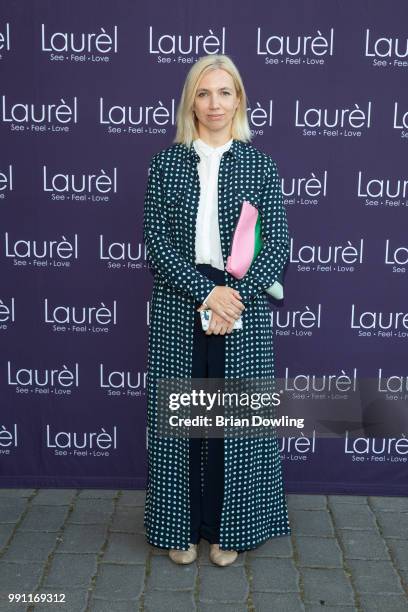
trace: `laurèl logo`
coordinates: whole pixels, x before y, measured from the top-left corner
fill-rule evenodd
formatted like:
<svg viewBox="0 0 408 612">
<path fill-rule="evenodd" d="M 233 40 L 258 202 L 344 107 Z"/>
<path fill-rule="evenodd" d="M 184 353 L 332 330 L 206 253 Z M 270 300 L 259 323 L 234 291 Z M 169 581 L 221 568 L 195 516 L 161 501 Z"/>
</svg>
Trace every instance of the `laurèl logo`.
<svg viewBox="0 0 408 612">
<path fill-rule="evenodd" d="M 13 264 L 24 266 L 30 261 L 32 266 L 45 267 L 48 265 L 58 267 L 66 265 L 69 268 L 71 259 L 78 259 L 78 235 L 74 234 L 70 240 L 63 234 L 59 240 L 43 240 L 12 238 L 9 234 L 9 232 L 5 232 L 4 237 L 5 257 L 14 259 Z"/>
<path fill-rule="evenodd" d="M 289 367 L 286 367 L 284 379 L 285 381 L 284 390 L 293 393 L 303 394 L 304 393 L 325 393 L 329 395 L 333 393 L 343 393 L 357 390 L 357 381 L 358 371 L 355 366 L 349 374 L 346 369 L 342 369 L 340 373 L 320 374 L 321 375 L 297 372 L 296 374 L 291 373 Z M 296 399 L 306 399 L 306 396 L 298 395 Z"/>
<path fill-rule="evenodd" d="M 99 172 L 81 173 L 76 174 L 65 171 L 55 172 L 50 171 L 47 165 L 43 165 L 43 188 L 44 192 L 55 193 L 67 195 L 71 194 L 75 200 L 75 195 L 89 195 L 91 200 L 96 201 L 107 201 L 106 194 L 117 194 L 117 169 L 115 166 L 110 173 L 104 169 L 100 169 Z"/>
<path fill-rule="evenodd" d="M 3 422 L 0 425 L 0 455 L 5 455 L 10 454 L 10 449 L 18 447 L 18 439 L 17 435 L 18 431 L 17 423 L 7 426 Z"/>
<path fill-rule="evenodd" d="M 81 327 L 77 330 L 72 331 L 86 331 L 88 325 L 90 331 L 107 331 L 108 327 L 96 327 L 101 326 L 117 325 L 117 301 L 114 299 L 111 305 L 101 301 L 100 305 L 87 305 L 79 306 L 63 304 L 54 304 L 49 302 L 48 298 L 44 298 L 44 323 L 77 326 Z M 58 331 L 66 331 L 66 329 L 56 330 Z"/>
<path fill-rule="evenodd" d="M 146 372 L 133 372 L 122 370 L 111 370 L 106 367 L 104 363 L 99 363 L 99 383 L 101 389 L 107 390 L 108 395 L 120 395 L 123 393 L 130 396 L 141 395 L 142 391 L 146 388 Z"/>
<path fill-rule="evenodd" d="M 41 50 L 46 52 L 57 53 L 65 52 L 66 53 L 72 52 L 76 54 L 85 53 L 92 53 L 105 54 L 118 52 L 118 26 L 114 25 L 112 29 L 101 27 L 98 31 L 92 32 L 54 31 L 48 31 L 46 24 L 41 23 Z"/>
<path fill-rule="evenodd" d="M 166 63 L 173 60 L 169 57 L 161 58 L 160 55 L 167 56 L 174 55 L 177 62 L 185 63 L 187 56 L 225 53 L 225 47 L 226 27 L 221 27 L 219 35 L 215 29 L 209 29 L 207 33 L 192 34 L 168 33 L 156 33 L 151 25 L 149 28 L 149 53 L 153 54 L 158 56 L 157 61 Z"/>
<path fill-rule="evenodd" d="M 283 336 L 292 334 L 298 336 L 312 336 L 312 329 L 319 329 L 321 326 L 321 305 L 319 302 L 314 311 L 311 307 L 307 306 L 302 310 L 297 310 L 277 311 L 271 310 L 270 314 L 271 320 L 271 326 L 275 328 L 276 335 L 283 335 Z"/>
<path fill-rule="evenodd" d="M 4 24 L 3 23 L 3 27 L 0 30 L 0 51 L 10 51 L 11 47 L 10 25 L 8 22 Z"/>
<path fill-rule="evenodd" d="M 374 437 L 353 437 L 353 432 L 345 431 L 344 450 L 344 454 L 352 456 L 352 461 L 366 461 L 370 462 L 375 461 L 385 462 L 385 461 L 403 463 L 408 462 L 408 457 L 404 456 L 408 454 L 408 438 L 403 435 L 399 438 L 392 437 L 388 438 L 384 437 L 380 438 Z"/>
<path fill-rule="evenodd" d="M 394 242 L 390 239 L 386 239 L 385 246 L 385 254 L 384 263 L 387 265 L 391 265 L 393 272 L 406 273 L 406 270 L 405 266 L 408 265 L 408 245 L 402 245 L 396 246 Z"/>
<path fill-rule="evenodd" d="M 317 197 L 327 197 L 328 173 L 326 170 L 320 175 L 314 172 L 310 172 L 310 175 L 288 178 L 281 178 L 281 184 L 282 194 L 285 199 L 285 204 L 293 204 L 297 202 L 303 205 L 312 205 L 318 203 Z"/>
<path fill-rule="evenodd" d="M 101 261 L 106 261 L 109 268 L 110 267 L 126 267 L 131 269 L 144 267 L 147 257 L 147 248 L 145 244 L 140 242 L 135 243 L 118 241 L 106 241 L 104 234 L 99 234 L 99 257 Z"/>
<path fill-rule="evenodd" d="M 386 177 L 377 177 L 373 176 L 367 177 L 361 170 L 358 172 L 357 185 L 357 197 L 365 199 L 365 204 L 371 206 L 378 206 L 382 204 L 389 207 L 400 207 L 404 201 L 407 203 L 408 193 L 408 180 L 404 177 L 393 179 Z"/>
<path fill-rule="evenodd" d="M 273 123 L 273 101 L 269 100 L 267 104 L 263 105 L 258 101 L 256 103 L 253 107 L 247 107 L 247 115 L 251 130 L 252 135 L 264 135 L 264 127 L 272 127 Z"/>
<path fill-rule="evenodd" d="M 280 33 L 276 33 L 269 35 L 269 32 L 264 34 L 262 27 L 257 27 L 257 55 L 263 55 L 269 58 L 276 58 L 276 62 L 266 61 L 264 63 L 279 63 L 283 60 L 277 58 L 285 58 L 286 63 L 291 64 L 295 64 L 300 63 L 301 59 L 307 64 L 325 63 L 322 58 L 326 56 L 333 56 L 334 52 L 334 29 L 331 27 L 326 35 L 320 29 L 313 33 L 301 35 L 293 35 Z"/>
<path fill-rule="evenodd" d="M 393 129 L 401 130 L 401 138 L 408 138 L 408 123 L 408 110 L 399 110 L 399 103 L 395 101 L 394 106 L 393 125 Z"/>
<path fill-rule="evenodd" d="M 175 121 L 176 106 L 173 98 L 167 108 L 160 100 L 156 106 L 149 104 L 136 106 L 121 104 L 107 105 L 103 97 L 99 98 L 99 121 L 101 125 L 107 125 L 109 133 L 117 134 L 121 132 L 122 128 L 126 127 L 126 131 L 130 133 L 139 133 L 139 132 L 156 134 L 161 133 L 166 133 L 166 126 L 173 125 Z"/>
<path fill-rule="evenodd" d="M 294 238 L 291 238 L 290 247 L 290 262 L 300 264 L 314 264 L 317 270 L 324 268 L 328 265 L 338 264 L 331 269 L 338 269 L 344 271 L 354 269 L 353 264 L 359 264 L 363 263 L 363 256 L 364 238 L 360 239 L 359 243 L 354 244 L 349 240 L 344 244 L 329 244 L 324 246 L 315 244 L 304 244 L 297 246 Z M 323 264 L 320 268 L 318 264 Z"/>
<path fill-rule="evenodd" d="M 310 437 L 304 436 L 282 436 L 278 446 L 282 460 L 297 461 L 305 461 L 308 455 L 316 453 L 316 432 L 314 429 Z"/>
<path fill-rule="evenodd" d="M 34 392 L 42 393 L 47 392 L 51 389 L 54 395 L 63 394 L 64 391 L 79 387 L 79 364 L 77 363 L 71 368 L 64 364 L 60 367 L 50 368 L 22 367 L 16 366 L 12 361 L 7 361 L 7 384 L 11 386 L 16 387 L 16 391 L 32 388 Z"/>
<path fill-rule="evenodd" d="M 76 124 L 78 121 L 78 101 L 75 95 L 70 104 L 66 97 L 54 102 L 42 103 L 36 103 L 24 101 L 14 102 L 9 102 L 6 96 L 2 94 L 1 121 L 5 123 L 11 123 L 11 128 L 16 129 L 16 126 L 25 124 L 25 128 L 33 132 L 46 130 L 49 125 L 50 131 L 59 132 L 65 132 L 69 131 L 68 124 Z"/>
<path fill-rule="evenodd" d="M 5 298 L 3 299 L 0 298 L 0 329 L 7 329 L 9 323 L 15 323 L 15 298 L 11 297 L 8 302 Z"/>
<path fill-rule="evenodd" d="M 381 311 L 359 310 L 357 305 L 353 303 L 351 306 L 350 329 L 358 330 L 358 336 L 373 337 L 371 336 L 384 337 L 401 337 L 408 338 L 408 312 L 398 311 L 389 311 L 385 312 Z"/>
<path fill-rule="evenodd" d="M 406 60 L 408 57 L 408 40 L 406 37 L 402 39 L 396 36 L 377 36 L 371 32 L 371 30 L 367 27 L 365 35 L 365 53 L 366 57 L 374 58 L 372 63 L 375 65 L 381 65 L 385 66 L 389 62 L 381 62 L 384 58 L 393 59 L 392 65 L 397 66 L 404 66 L 402 60 Z"/>
<path fill-rule="evenodd" d="M 391 374 L 385 377 L 383 374 L 382 368 L 378 368 L 378 377 L 377 381 L 378 387 L 377 386 L 378 392 L 382 393 L 386 395 L 386 399 L 394 399 L 394 394 L 397 394 L 398 399 L 408 400 L 408 375 Z M 403 394 L 403 398 L 400 397 L 400 394 Z"/>
<path fill-rule="evenodd" d="M 354 102 L 354 108 L 344 107 L 330 109 L 321 107 L 312 107 L 304 106 L 300 100 L 296 100 L 295 107 L 295 127 L 310 128 L 318 128 L 323 135 L 332 136 L 339 135 L 339 130 L 343 129 L 342 135 L 347 136 L 356 136 L 361 135 L 355 131 L 363 128 L 371 128 L 371 101 L 367 102 L 367 108 L 359 107 L 361 106 Z M 307 134 L 303 132 L 307 135 L 315 135 L 318 134 Z"/>
<path fill-rule="evenodd" d="M 6 192 L 13 192 L 13 165 L 9 164 L 8 168 L 0 171 L 0 199 L 4 199 Z"/>
<path fill-rule="evenodd" d="M 110 428 L 101 426 L 99 431 L 80 431 L 82 432 L 68 430 L 56 431 L 51 424 L 46 424 L 46 444 L 47 448 L 54 449 L 54 454 L 65 456 L 69 455 L 84 456 L 90 455 L 93 456 L 109 456 L 109 451 L 117 450 L 117 425 Z"/>
</svg>

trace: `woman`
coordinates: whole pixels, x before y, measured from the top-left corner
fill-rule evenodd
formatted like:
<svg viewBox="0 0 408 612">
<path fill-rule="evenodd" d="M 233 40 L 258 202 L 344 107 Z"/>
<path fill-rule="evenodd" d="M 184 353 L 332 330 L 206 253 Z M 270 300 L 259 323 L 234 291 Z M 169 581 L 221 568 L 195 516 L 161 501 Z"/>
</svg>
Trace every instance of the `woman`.
<svg viewBox="0 0 408 612">
<path fill-rule="evenodd" d="M 177 132 L 174 144 L 155 154 L 151 160 L 145 200 L 143 235 L 154 276 L 149 334 L 147 380 L 148 408 L 148 477 L 144 524 L 149 544 L 169 549 L 169 557 L 177 563 L 190 563 L 197 558 L 197 543 L 202 536 L 210 542 L 210 560 L 219 566 L 233 563 L 240 551 L 252 549 L 274 536 L 291 534 L 283 486 L 281 461 L 276 438 L 211 438 L 165 437 L 158 435 L 158 416 L 157 395 L 158 379 L 221 378 L 225 379 L 266 378 L 274 376 L 273 339 L 266 290 L 277 280 L 289 256 L 289 238 L 277 167 L 274 160 L 250 144 L 250 131 L 246 114 L 246 94 L 237 68 L 227 55 L 211 55 L 200 58 L 191 68 L 185 82 L 177 114 Z M 249 200 L 261 214 L 263 246 L 244 278 L 237 280 L 224 269 L 243 200 Z M 210 329 L 204 333 L 200 321 L 200 309 L 212 310 Z M 234 322 L 241 317 L 243 329 L 233 329 Z"/>
</svg>

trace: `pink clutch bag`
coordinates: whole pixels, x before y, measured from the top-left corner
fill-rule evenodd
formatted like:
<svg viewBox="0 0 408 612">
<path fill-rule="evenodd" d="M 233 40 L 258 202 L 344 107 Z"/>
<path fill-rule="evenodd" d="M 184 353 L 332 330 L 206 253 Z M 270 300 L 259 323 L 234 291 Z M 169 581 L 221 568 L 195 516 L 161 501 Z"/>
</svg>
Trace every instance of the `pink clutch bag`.
<svg viewBox="0 0 408 612">
<path fill-rule="evenodd" d="M 230 254 L 227 259 L 226 270 L 233 276 L 239 279 L 243 278 L 248 271 L 252 263 L 262 248 L 261 223 L 261 219 L 257 208 L 245 199 L 242 204 L 240 215 L 234 233 Z M 273 285 L 265 290 L 270 295 L 276 299 L 283 299 L 283 280 L 281 274 L 278 280 L 273 283 Z"/>
<path fill-rule="evenodd" d="M 230 254 L 227 259 L 226 269 L 230 274 L 239 279 L 243 278 L 247 272 L 254 258 L 255 248 L 255 230 L 258 219 L 258 210 L 248 201 L 244 200 L 242 205 L 240 215 L 234 233 L 231 250 Z"/>
</svg>

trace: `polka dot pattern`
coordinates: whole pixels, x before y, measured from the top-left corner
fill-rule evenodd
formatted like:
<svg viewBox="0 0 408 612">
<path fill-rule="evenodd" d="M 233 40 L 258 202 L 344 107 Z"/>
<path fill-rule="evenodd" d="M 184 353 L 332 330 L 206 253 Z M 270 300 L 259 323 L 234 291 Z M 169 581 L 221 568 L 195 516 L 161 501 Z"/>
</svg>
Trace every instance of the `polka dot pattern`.
<svg viewBox="0 0 408 612">
<path fill-rule="evenodd" d="M 154 546 L 188 550 L 190 527 L 189 486 L 189 439 L 159 437 L 157 430 L 158 411 L 157 382 L 159 378 L 191 378 L 195 310 L 215 285 L 195 268 L 195 231 L 200 189 L 197 167 L 200 158 L 192 146 L 176 143 L 155 154 L 151 160 L 144 208 L 143 237 L 154 276 L 148 344 L 147 384 L 148 476 L 144 522 L 147 540 Z M 225 379 L 274 378 L 274 347 L 266 289 L 277 279 L 289 256 L 289 237 L 277 166 L 273 159 L 250 144 L 234 139 L 230 148 L 222 154 L 218 179 L 218 212 L 222 252 L 225 265 L 243 199 L 247 199 L 258 208 L 261 216 L 263 247 L 244 279 L 238 280 L 225 271 L 225 284 L 239 290 L 246 308 L 243 314 L 243 328 L 225 336 Z M 226 436 L 225 441 L 224 479 L 225 483 L 220 535 L 220 547 L 225 549 L 246 550 L 255 548 L 270 538 L 291 533 L 283 484 L 281 461 L 277 438 L 234 438 Z"/>
</svg>

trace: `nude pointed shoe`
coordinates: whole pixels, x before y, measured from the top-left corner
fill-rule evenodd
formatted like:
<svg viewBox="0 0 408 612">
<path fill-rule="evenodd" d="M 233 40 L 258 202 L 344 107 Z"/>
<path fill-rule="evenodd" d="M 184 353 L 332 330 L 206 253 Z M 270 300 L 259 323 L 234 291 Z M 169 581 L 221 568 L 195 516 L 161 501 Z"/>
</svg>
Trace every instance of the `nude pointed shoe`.
<svg viewBox="0 0 408 612">
<path fill-rule="evenodd" d="M 236 560 L 238 556 L 238 552 L 233 550 L 224 550 L 220 549 L 219 544 L 210 544 L 210 553 L 209 557 L 211 562 L 219 566 L 226 566 L 232 564 Z"/>
<path fill-rule="evenodd" d="M 196 560 L 197 556 L 197 544 L 189 543 L 189 549 L 187 550 L 172 549 L 171 547 L 169 550 L 169 556 L 172 561 L 178 564 L 187 564 L 191 563 Z"/>
</svg>

